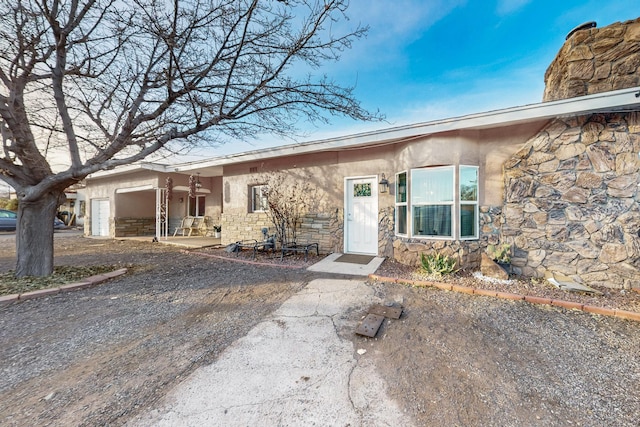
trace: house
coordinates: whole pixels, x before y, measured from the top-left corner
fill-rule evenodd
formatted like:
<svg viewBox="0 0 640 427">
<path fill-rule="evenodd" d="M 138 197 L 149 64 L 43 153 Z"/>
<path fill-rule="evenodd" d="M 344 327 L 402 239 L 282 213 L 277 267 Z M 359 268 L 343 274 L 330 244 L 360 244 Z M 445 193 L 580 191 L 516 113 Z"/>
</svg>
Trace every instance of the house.
<svg viewBox="0 0 640 427">
<path fill-rule="evenodd" d="M 84 184 L 76 184 L 65 190 L 65 200 L 58 208 L 58 212 L 57 216 L 68 226 L 73 226 L 84 227 L 84 217 L 86 210 L 86 204 L 84 192 Z"/>
<path fill-rule="evenodd" d="M 311 182 L 321 195 L 318 208 L 304 217 L 298 233 L 298 241 L 319 242 L 321 250 L 386 256 L 408 264 L 417 264 L 420 253 L 436 251 L 456 257 L 464 268 L 477 268 L 486 245 L 501 242 L 511 244 L 514 273 L 541 278 L 549 271 L 561 273 L 583 284 L 628 287 L 638 284 L 640 263 L 639 157 L 640 145 L 640 19 L 598 29 L 589 26 L 570 35 L 546 74 L 545 102 L 489 112 L 301 144 L 295 144 L 176 165 L 144 163 L 96 174 L 87 179 L 86 196 L 90 202 L 85 226 L 86 234 L 116 236 L 142 235 L 169 236 L 184 215 L 209 216 L 222 225 L 222 244 L 259 237 L 261 228 L 271 226 L 260 197 L 269 174 L 280 170 L 296 181 Z M 196 181 L 193 197 L 189 197 L 189 179 Z"/>
</svg>

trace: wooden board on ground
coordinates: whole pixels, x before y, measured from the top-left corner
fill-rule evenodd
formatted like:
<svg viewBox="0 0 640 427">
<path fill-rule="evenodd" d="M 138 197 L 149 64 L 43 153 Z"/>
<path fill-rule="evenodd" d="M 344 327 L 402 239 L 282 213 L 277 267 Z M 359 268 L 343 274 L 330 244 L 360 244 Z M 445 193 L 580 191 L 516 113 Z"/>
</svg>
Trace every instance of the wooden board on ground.
<svg viewBox="0 0 640 427">
<path fill-rule="evenodd" d="M 374 337 L 383 321 L 385 317 L 375 314 L 368 314 L 361 323 L 356 330 L 357 334 L 369 337 Z"/>
<path fill-rule="evenodd" d="M 379 304 L 375 304 L 369 309 L 368 313 L 382 316 L 393 319 L 399 319 L 402 313 L 402 307 L 384 306 Z"/>
</svg>

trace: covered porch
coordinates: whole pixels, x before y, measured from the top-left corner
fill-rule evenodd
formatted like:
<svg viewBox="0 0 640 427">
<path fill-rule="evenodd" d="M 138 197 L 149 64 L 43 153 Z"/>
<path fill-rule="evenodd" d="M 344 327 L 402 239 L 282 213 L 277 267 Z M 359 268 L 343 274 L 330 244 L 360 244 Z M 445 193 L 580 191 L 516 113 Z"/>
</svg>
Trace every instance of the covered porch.
<svg viewBox="0 0 640 427">
<path fill-rule="evenodd" d="M 214 229 L 219 229 L 222 208 L 221 197 L 221 176 L 203 176 L 198 172 L 195 197 L 190 197 L 189 186 L 190 174 L 173 173 L 171 174 L 157 174 L 150 183 L 148 177 L 145 183 L 130 181 L 121 183 L 114 189 L 113 234 L 114 238 L 155 238 L 159 240 L 166 240 L 171 237 L 189 239 L 200 237 L 219 239 L 219 235 L 214 237 Z M 181 229 L 185 217 L 195 218 L 192 229 L 187 233 Z M 177 230 L 178 235 L 174 236 Z"/>
</svg>

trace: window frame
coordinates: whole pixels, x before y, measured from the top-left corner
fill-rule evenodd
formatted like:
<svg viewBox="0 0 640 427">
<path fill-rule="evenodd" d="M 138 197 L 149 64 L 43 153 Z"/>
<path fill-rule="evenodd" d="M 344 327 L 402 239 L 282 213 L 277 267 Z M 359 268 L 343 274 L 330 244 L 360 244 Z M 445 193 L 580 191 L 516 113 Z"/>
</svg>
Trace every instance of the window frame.
<svg viewBox="0 0 640 427">
<path fill-rule="evenodd" d="M 458 232 L 458 236 L 459 240 L 477 240 L 479 237 L 479 196 L 480 192 L 479 185 L 479 167 L 470 165 L 458 165 L 458 199 L 459 209 L 458 218 L 460 225 Z M 462 184 L 461 179 L 462 169 L 464 168 L 476 170 L 476 177 L 475 200 L 472 201 L 468 200 L 462 200 L 460 187 Z M 462 206 L 474 206 L 474 215 L 473 219 L 474 229 L 474 236 L 462 236 Z"/>
<path fill-rule="evenodd" d="M 457 225 L 455 220 L 456 216 L 456 169 L 455 165 L 447 165 L 445 166 L 436 166 L 417 168 L 411 169 L 411 177 L 409 187 L 411 188 L 410 209 L 409 213 L 411 223 L 410 227 L 411 233 L 411 238 L 419 239 L 440 240 L 455 240 Z M 452 182 L 451 200 L 428 201 L 415 203 L 414 198 L 420 193 L 413 187 L 416 182 L 415 175 L 420 171 L 429 171 L 433 172 L 440 171 L 450 171 Z M 450 221 L 450 235 L 427 235 L 415 233 L 414 208 L 422 206 L 451 206 Z"/>
<path fill-rule="evenodd" d="M 394 231 L 396 235 L 407 237 L 410 232 L 409 210 L 408 208 L 409 192 L 409 175 L 406 169 L 395 174 L 395 194 Z M 404 222 L 406 229 L 404 233 L 398 231 L 399 223 L 398 219 L 400 206 L 405 208 Z M 400 175 L 404 174 L 405 177 L 404 201 L 399 200 L 400 193 Z"/>
<path fill-rule="evenodd" d="M 205 217 L 206 201 L 205 195 L 196 195 L 194 198 L 188 197 L 187 210 L 187 215 L 195 217 Z M 192 213 L 192 206 L 194 207 L 193 212 L 193 216 Z M 200 212 L 200 207 L 202 207 L 202 212 Z"/>
<path fill-rule="evenodd" d="M 259 188 L 261 192 L 263 188 L 268 188 L 268 185 L 264 184 L 257 184 L 249 186 L 249 192 L 250 204 L 249 202 L 250 213 L 255 213 L 266 212 L 268 209 L 268 202 L 267 196 L 261 195 L 261 199 L 263 203 L 257 209 L 255 205 L 256 205 L 255 191 Z"/>
<path fill-rule="evenodd" d="M 449 241 L 460 240 L 478 240 L 480 235 L 479 201 L 480 197 L 480 167 L 475 165 L 454 164 L 448 165 L 429 166 L 414 168 L 396 173 L 396 185 L 394 229 L 396 235 L 402 237 L 423 240 L 445 240 Z M 420 196 L 415 187 L 417 172 L 426 170 L 439 171 L 446 170 L 451 171 L 451 201 L 445 200 L 415 202 L 415 198 Z M 416 234 L 415 215 L 414 208 L 421 206 L 450 206 L 451 235 L 432 235 Z M 466 168 L 475 170 L 477 179 L 475 191 L 475 200 L 461 200 L 461 175 Z M 463 206 L 473 206 L 473 223 L 474 235 L 462 236 L 462 220 L 463 210 L 467 211 Z M 407 234 L 398 233 L 397 207 L 406 205 L 407 221 Z M 398 202 L 399 176 L 407 172 L 407 189 L 406 202 Z"/>
</svg>

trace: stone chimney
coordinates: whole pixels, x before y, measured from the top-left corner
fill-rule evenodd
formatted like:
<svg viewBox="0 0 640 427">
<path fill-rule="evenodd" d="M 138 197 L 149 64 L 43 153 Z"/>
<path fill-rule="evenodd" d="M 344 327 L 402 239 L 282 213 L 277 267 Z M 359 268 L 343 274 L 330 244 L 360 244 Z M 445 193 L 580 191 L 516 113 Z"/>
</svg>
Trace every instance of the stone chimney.
<svg viewBox="0 0 640 427">
<path fill-rule="evenodd" d="M 640 18 L 623 22 L 618 22 L 602 28 L 596 28 L 585 25 L 586 29 L 579 29 L 571 33 L 555 58 L 545 73 L 545 88 L 543 101 L 550 101 L 575 97 L 633 87 L 640 86 Z"/>
</svg>

